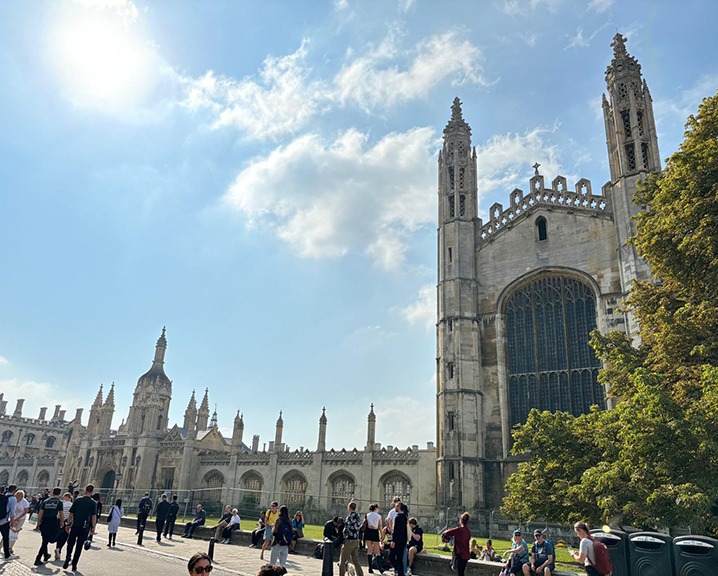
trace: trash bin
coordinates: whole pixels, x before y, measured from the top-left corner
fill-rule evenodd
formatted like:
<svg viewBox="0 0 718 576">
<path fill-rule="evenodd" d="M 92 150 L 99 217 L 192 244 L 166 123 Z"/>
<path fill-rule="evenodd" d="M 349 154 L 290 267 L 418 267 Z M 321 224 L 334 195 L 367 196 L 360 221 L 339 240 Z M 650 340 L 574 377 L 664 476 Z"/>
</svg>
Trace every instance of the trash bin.
<svg viewBox="0 0 718 576">
<path fill-rule="evenodd" d="M 628 549 L 628 533 L 618 530 L 612 530 L 608 532 L 597 529 L 590 532 L 592 537 L 606 545 L 608 551 L 613 565 L 613 569 L 612 576 L 630 576 L 629 568 Z"/>
<path fill-rule="evenodd" d="M 672 537 L 669 535 L 651 532 L 637 532 L 629 535 L 629 563 L 631 576 L 673 576 L 673 570 Z"/>
<path fill-rule="evenodd" d="M 718 540 L 703 536 L 694 536 L 691 535 L 674 538 L 675 576 L 703 576 L 707 574 L 715 573 L 718 569 Z"/>
</svg>

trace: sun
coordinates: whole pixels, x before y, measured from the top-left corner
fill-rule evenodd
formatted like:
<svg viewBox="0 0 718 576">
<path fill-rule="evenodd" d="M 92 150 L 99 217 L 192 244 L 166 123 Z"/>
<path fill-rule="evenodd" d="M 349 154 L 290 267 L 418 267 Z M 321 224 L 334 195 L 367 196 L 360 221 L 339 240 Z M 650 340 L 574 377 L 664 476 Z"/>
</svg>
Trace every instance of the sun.
<svg viewBox="0 0 718 576">
<path fill-rule="evenodd" d="M 73 12 L 58 20 L 53 36 L 52 55 L 63 92 L 75 103 L 100 108 L 116 108 L 134 104 L 142 98 L 148 83 L 147 65 L 149 49 L 131 26 L 115 14 L 107 11 L 86 10 Z"/>
</svg>

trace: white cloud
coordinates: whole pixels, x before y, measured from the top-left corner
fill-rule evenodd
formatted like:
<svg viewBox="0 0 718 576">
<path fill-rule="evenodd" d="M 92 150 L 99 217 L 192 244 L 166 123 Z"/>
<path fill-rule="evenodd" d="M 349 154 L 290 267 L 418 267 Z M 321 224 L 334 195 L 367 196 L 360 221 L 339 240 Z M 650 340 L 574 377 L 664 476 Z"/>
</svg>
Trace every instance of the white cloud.
<svg viewBox="0 0 718 576">
<path fill-rule="evenodd" d="M 384 398 L 380 406 L 374 408 L 377 419 L 377 441 L 382 443 L 384 448 L 389 444 L 400 449 L 405 449 L 417 443 L 422 450 L 426 448 L 425 440 L 435 442 L 436 434 L 436 407 L 434 403 L 425 401 L 424 390 L 419 390 L 416 397 L 406 397 Z M 428 383 L 423 383 L 421 387 L 429 394 L 435 389 L 435 377 L 432 377 Z M 424 444 L 418 444 L 423 440 Z"/>
<path fill-rule="evenodd" d="M 584 38 L 583 33 L 583 29 L 580 27 L 578 27 L 576 33 L 572 36 L 566 35 L 569 41 L 568 46 L 567 44 L 566 49 L 576 47 L 586 47 L 589 45 L 588 41 Z"/>
<path fill-rule="evenodd" d="M 130 0 L 73 0 L 74 2 L 87 8 L 91 8 L 101 10 L 106 10 L 114 12 L 120 16 L 125 22 L 129 23 L 137 20 L 139 12 L 135 4 Z"/>
<path fill-rule="evenodd" d="M 334 5 L 336 10 L 344 10 L 349 8 L 349 1 L 347 0 L 334 0 Z"/>
<path fill-rule="evenodd" d="M 511 190 L 527 186 L 528 182 L 526 175 L 530 166 L 537 162 L 541 164 L 540 173 L 544 175 L 548 183 L 560 173 L 561 165 L 559 147 L 547 141 L 546 136 L 551 131 L 545 128 L 535 128 L 522 135 L 516 134 L 496 135 L 483 145 L 477 147 L 478 163 L 480 167 L 478 178 L 478 186 L 480 194 L 480 207 L 485 219 L 489 206 L 481 206 L 481 199 L 498 194 L 507 199 Z M 569 179 L 570 175 L 562 174 Z"/>
<path fill-rule="evenodd" d="M 525 32 L 518 35 L 529 47 L 535 47 L 538 37 L 538 36 L 535 32 Z"/>
<path fill-rule="evenodd" d="M 2 356 L 0 356 L 0 366 L 8 365 L 10 363 L 8 359 L 6 357 Z"/>
<path fill-rule="evenodd" d="M 452 31 L 420 40 L 410 55 L 411 59 L 402 70 L 397 64 L 400 54 L 397 39 L 394 35 L 390 35 L 374 49 L 370 49 L 363 55 L 351 60 L 340 71 L 334 79 L 336 90 L 335 97 L 340 103 L 354 102 L 366 110 L 379 106 L 390 106 L 413 99 L 424 97 L 433 87 L 450 79 L 453 85 L 468 83 L 483 85 L 489 84 L 482 75 L 481 65 L 483 58 L 479 48 Z"/>
<path fill-rule="evenodd" d="M 301 256 L 308 258 L 338 258 L 351 251 L 364 253 L 383 269 L 394 270 L 403 265 L 408 235 L 424 224 L 433 221 L 435 209 L 434 184 L 434 153 L 438 145 L 431 130 L 427 128 L 417 128 L 407 132 L 389 134 L 373 145 L 368 144 L 368 136 L 352 129 L 340 134 L 335 141 L 327 145 L 317 135 L 307 134 L 279 147 L 266 157 L 257 159 L 239 174 L 225 196 L 225 201 L 232 207 L 247 216 L 249 226 L 259 222 L 273 227 L 275 234 Z"/>
<path fill-rule="evenodd" d="M 242 130 L 252 137 L 257 139 L 272 138 L 288 133 L 294 133 L 305 125 L 317 112 L 325 90 L 322 83 L 309 81 L 309 70 L 305 64 L 307 53 L 307 41 L 303 41 L 298 50 L 291 54 L 281 57 L 268 57 L 264 60 L 259 82 L 248 78 L 238 81 L 225 76 L 218 76 L 211 70 L 199 78 L 186 78 L 186 96 L 183 105 L 193 111 L 208 110 L 213 117 L 211 123 L 213 128 L 232 126 Z"/>
<path fill-rule="evenodd" d="M 588 10 L 592 10 L 599 14 L 605 12 L 611 8 L 615 2 L 615 0 L 591 0 L 587 7 Z"/>
<path fill-rule="evenodd" d="M 416 300 L 400 311 L 410 325 L 417 325 L 424 326 L 429 332 L 435 328 L 437 316 L 436 285 L 431 284 L 422 287 L 419 291 Z"/>
<path fill-rule="evenodd" d="M 66 390 L 61 390 L 53 384 L 28 380 L 21 380 L 17 378 L 0 379 L 0 388 L 4 393 L 4 398 L 7 402 L 6 414 L 13 414 L 18 399 L 24 399 L 22 415 L 29 418 L 37 418 L 41 407 L 48 407 L 46 419 L 50 419 L 54 413 L 54 407 L 59 404 L 66 411 L 65 420 L 72 420 L 75 415 L 75 408 L 87 406 L 87 399 L 80 400 L 72 394 L 68 394 Z"/>
<path fill-rule="evenodd" d="M 689 115 L 696 114 L 699 105 L 704 98 L 715 95 L 718 84 L 718 74 L 713 74 L 709 75 L 703 75 L 699 77 L 694 85 L 684 89 L 677 93 L 676 97 L 672 99 L 659 99 L 654 102 L 654 107 L 657 123 L 664 121 L 667 123 L 673 123 L 678 122 L 685 123 Z"/>
</svg>

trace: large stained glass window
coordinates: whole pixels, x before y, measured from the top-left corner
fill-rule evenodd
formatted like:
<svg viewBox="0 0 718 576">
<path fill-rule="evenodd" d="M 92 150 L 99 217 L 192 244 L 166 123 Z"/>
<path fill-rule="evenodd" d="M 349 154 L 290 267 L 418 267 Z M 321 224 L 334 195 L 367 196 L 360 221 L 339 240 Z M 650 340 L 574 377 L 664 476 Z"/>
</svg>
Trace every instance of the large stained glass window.
<svg viewBox="0 0 718 576">
<path fill-rule="evenodd" d="M 593 291 L 586 283 L 574 278 L 556 275 L 545 275 L 517 288 L 507 300 L 504 310 L 506 324 L 509 401 L 511 426 L 525 422 L 531 408 L 554 411 L 562 410 L 577 415 L 587 412 L 594 403 L 605 409 L 604 390 L 597 380 L 600 363 L 588 343 L 590 332 L 596 328 L 596 306 Z"/>
</svg>

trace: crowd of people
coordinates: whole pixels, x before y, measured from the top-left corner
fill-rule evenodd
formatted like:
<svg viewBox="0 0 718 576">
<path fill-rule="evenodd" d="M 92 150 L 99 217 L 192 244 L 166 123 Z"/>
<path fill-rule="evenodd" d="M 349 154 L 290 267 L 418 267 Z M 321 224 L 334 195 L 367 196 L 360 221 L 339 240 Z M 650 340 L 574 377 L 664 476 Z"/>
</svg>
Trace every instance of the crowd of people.
<svg viewBox="0 0 718 576">
<path fill-rule="evenodd" d="M 26 521 L 37 513 L 35 530 L 40 532 L 41 544 L 34 563 L 39 566 L 51 559 L 50 545 L 54 544 L 55 561 L 65 556 L 63 568 L 76 570 L 83 550 L 89 548 L 102 512 L 102 502 L 89 483 L 82 494 L 71 484 L 63 495 L 61 488 L 45 490 L 28 498 L 23 490 L 11 485 L 0 488 L 0 534 L 5 560 L 13 556 L 14 548 Z M 353 500 L 348 503 L 346 517 L 335 516 L 325 523 L 323 533 L 324 545 L 340 549 L 339 576 L 345 576 L 349 564 L 353 565 L 352 574 L 363 576 L 359 553 L 366 550 L 368 573 L 381 572 L 392 567 L 395 576 L 411 576 L 415 559 L 424 549 L 423 530 L 416 518 L 410 517 L 408 507 L 396 496 L 383 517 L 379 504 L 371 504 L 362 519 Z M 469 558 L 502 562 L 501 576 L 551 576 L 555 568 L 555 548 L 540 529 L 533 532 L 534 541 L 530 548 L 519 529 L 513 532 L 511 547 L 502 554 L 496 551 L 490 538 L 483 547 L 471 538 L 470 515 L 463 512 L 456 527 L 446 529 L 440 534 L 444 542 L 453 542 L 452 567 L 459 576 L 464 576 Z M 267 510 L 262 512 L 252 533 L 250 547 L 261 548 L 260 560 L 269 549 L 269 562 L 259 571 L 264 576 L 286 573 L 287 555 L 295 553 L 298 540 L 304 537 L 305 517 L 300 509 L 290 516 L 289 507 L 274 500 Z M 143 530 L 154 506 L 156 539 L 172 539 L 179 510 L 176 496 L 161 495 L 156 507 L 146 492 L 137 507 L 137 533 Z M 597 570 L 593 539 L 586 524 L 579 521 L 574 527 L 580 542 L 578 551 L 568 550 L 573 558 L 584 566 L 588 576 L 601 576 Z M 231 543 L 232 531 L 239 529 L 241 520 L 237 508 L 227 505 L 213 530 L 214 539 L 223 544 Z M 121 520 L 125 514 L 120 498 L 107 511 L 108 547 L 114 547 Z M 206 523 L 207 515 L 201 504 L 197 504 L 194 517 L 184 525 L 183 538 L 192 539 L 196 529 Z M 211 562 L 206 555 L 195 554 L 188 565 L 190 575 L 211 571 Z M 384 562 L 385 553 L 391 565 Z"/>
</svg>

